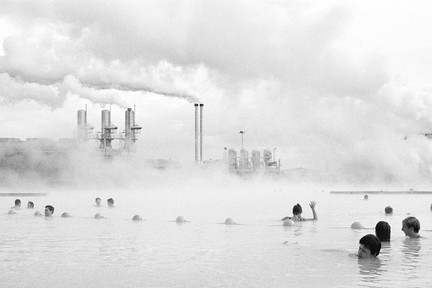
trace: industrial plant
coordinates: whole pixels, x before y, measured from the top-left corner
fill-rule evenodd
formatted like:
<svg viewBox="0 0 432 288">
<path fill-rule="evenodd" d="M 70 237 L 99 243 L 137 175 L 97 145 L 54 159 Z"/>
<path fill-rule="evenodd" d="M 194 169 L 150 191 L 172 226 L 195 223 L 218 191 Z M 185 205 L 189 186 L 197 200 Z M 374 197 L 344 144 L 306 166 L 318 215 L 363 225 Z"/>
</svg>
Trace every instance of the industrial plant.
<svg viewBox="0 0 432 288">
<path fill-rule="evenodd" d="M 279 174 L 280 172 L 280 160 L 276 160 L 274 154 L 269 150 L 264 150 L 262 158 L 259 150 L 254 150 L 251 152 L 251 156 L 249 156 L 249 152 L 244 148 L 240 150 L 240 156 L 237 155 L 237 151 L 233 149 L 228 149 L 228 163 L 229 171 L 241 175 L 254 173 L 261 172 Z"/>
<path fill-rule="evenodd" d="M 142 128 L 135 121 L 135 111 L 128 107 L 125 111 L 125 124 L 123 133 L 117 133 L 118 127 L 111 122 L 111 111 L 105 109 L 101 111 L 101 126 L 100 131 L 95 132 L 94 127 L 87 123 L 87 109 L 77 110 L 77 132 L 75 138 L 63 138 L 56 141 L 52 139 L 44 138 L 28 138 L 24 141 L 17 138 L 0 138 L 0 148 L 3 152 L 3 158 L 8 155 L 11 155 L 23 153 L 27 150 L 37 149 L 46 154 L 49 154 L 79 146 L 80 142 L 95 141 L 98 149 L 104 156 L 108 157 L 125 152 L 130 152 L 134 150 L 134 145 L 137 140 L 137 136 Z M 114 146 L 113 141 L 120 141 L 119 145 Z"/>
<path fill-rule="evenodd" d="M 101 111 L 101 130 L 95 133 L 93 127 L 87 123 L 87 109 L 77 111 L 77 126 L 78 124 L 77 138 L 82 141 L 94 140 L 99 144 L 98 149 L 103 152 L 103 155 L 108 157 L 123 152 L 130 152 L 134 150 L 134 145 L 137 140 L 137 134 L 139 134 L 142 127 L 136 124 L 135 119 L 135 109 L 127 108 L 125 111 L 125 126 L 123 134 L 118 135 L 117 131 L 118 127 L 111 122 L 111 111 L 106 109 Z M 119 149 L 113 148 L 112 142 L 117 140 L 122 142 Z"/>
<path fill-rule="evenodd" d="M 0 138 L 0 169 L 22 173 L 27 171 L 42 176 L 55 176 L 68 168 L 68 163 L 74 153 L 89 152 L 92 157 L 96 156 L 102 159 L 107 159 L 134 152 L 136 143 L 142 127 L 135 122 L 136 108 L 126 108 L 124 116 L 124 130 L 120 133 L 117 126 L 111 120 L 111 109 L 101 109 L 100 124 L 100 129 L 96 130 L 87 120 L 87 106 L 77 111 L 77 128 L 73 138 L 64 138 L 56 140 L 45 138 L 28 138 L 24 141 L 17 138 Z M 204 105 L 200 103 L 194 103 L 195 113 L 195 163 L 206 167 L 217 162 L 222 164 L 229 172 L 242 175 L 260 172 L 279 174 L 280 170 L 280 160 L 277 161 L 270 150 L 264 150 L 262 156 L 258 150 L 253 150 L 250 157 L 248 151 L 243 148 L 243 133 L 242 137 L 242 147 L 238 156 L 237 150 L 225 148 L 224 159 L 216 161 L 203 161 L 203 113 Z M 170 165 L 171 160 L 157 159 L 149 159 L 145 161 L 151 166 L 162 169 Z"/>
</svg>

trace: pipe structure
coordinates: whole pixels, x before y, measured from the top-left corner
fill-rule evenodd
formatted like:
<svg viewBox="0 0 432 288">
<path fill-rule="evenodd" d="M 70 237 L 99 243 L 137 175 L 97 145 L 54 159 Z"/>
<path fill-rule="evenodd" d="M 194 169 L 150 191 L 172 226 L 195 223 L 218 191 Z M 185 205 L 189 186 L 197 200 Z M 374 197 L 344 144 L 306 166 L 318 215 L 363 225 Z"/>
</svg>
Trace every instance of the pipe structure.
<svg viewBox="0 0 432 288">
<path fill-rule="evenodd" d="M 132 136 L 132 132 L 131 128 L 133 124 L 132 122 L 133 116 L 133 112 L 131 108 L 127 108 L 127 109 L 125 112 L 125 136 L 124 149 L 129 150 L 130 150 L 131 146 Z"/>
<path fill-rule="evenodd" d="M 203 155 L 202 151 L 203 141 L 203 108 L 204 104 L 199 104 L 200 108 L 200 137 L 199 135 L 200 143 L 200 149 L 199 147 L 200 153 L 200 161 L 202 164 L 203 160 Z"/>
<path fill-rule="evenodd" d="M 118 129 L 117 128 L 117 127 L 111 123 L 111 111 L 109 110 L 102 110 L 101 115 L 101 139 L 100 137 L 101 143 L 100 148 L 106 149 L 107 148 L 112 148 L 111 143 L 112 139 L 112 130 Z"/>
<path fill-rule="evenodd" d="M 133 108 L 128 108 L 125 112 L 125 138 L 124 149 L 128 151 L 130 151 L 131 150 L 133 145 L 137 139 L 135 135 L 139 132 L 137 131 L 143 128 L 141 127 L 135 123 L 135 111 L 131 109 Z"/>
<path fill-rule="evenodd" d="M 199 104 L 195 103 L 194 105 L 195 109 L 195 162 L 197 163 L 199 159 L 198 158 L 198 108 Z"/>
</svg>

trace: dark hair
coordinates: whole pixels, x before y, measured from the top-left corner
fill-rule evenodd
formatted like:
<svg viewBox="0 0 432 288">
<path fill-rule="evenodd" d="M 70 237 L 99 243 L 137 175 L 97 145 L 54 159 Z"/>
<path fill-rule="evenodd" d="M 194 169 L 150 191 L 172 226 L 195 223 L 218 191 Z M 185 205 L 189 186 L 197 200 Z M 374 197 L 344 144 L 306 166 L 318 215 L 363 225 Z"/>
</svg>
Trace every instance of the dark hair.
<svg viewBox="0 0 432 288">
<path fill-rule="evenodd" d="M 293 211 L 293 215 L 296 215 L 302 213 L 302 209 L 301 205 L 297 203 L 298 204 L 294 205 L 292 211 Z"/>
<path fill-rule="evenodd" d="M 47 208 L 50 212 L 51 210 L 52 215 L 54 212 L 54 207 L 50 205 L 46 205 L 45 208 Z"/>
<path fill-rule="evenodd" d="M 372 234 L 370 234 L 363 236 L 359 241 L 359 243 L 365 246 L 365 248 L 369 249 L 371 253 L 374 257 L 378 256 L 381 248 L 381 242 L 376 236 Z"/>
<path fill-rule="evenodd" d="M 393 208 L 391 206 L 387 206 L 386 208 L 385 206 L 385 214 L 392 214 L 393 212 Z"/>
<path fill-rule="evenodd" d="M 95 197 L 95 202 L 99 200 L 101 200 L 101 198 L 97 197 L 96 199 Z"/>
<path fill-rule="evenodd" d="M 34 208 L 34 203 L 31 201 L 29 201 L 27 207 L 30 208 Z"/>
<path fill-rule="evenodd" d="M 109 203 L 112 203 L 113 205 L 114 201 L 113 198 L 111 198 L 107 199 L 108 204 Z"/>
<path fill-rule="evenodd" d="M 389 240 L 390 242 L 391 231 L 391 227 L 388 222 L 384 221 L 380 221 L 376 224 L 375 229 L 375 233 L 379 240 L 383 242 L 384 241 L 388 242 Z"/>
<path fill-rule="evenodd" d="M 14 203 L 15 203 L 16 206 L 21 204 L 21 200 L 20 199 L 16 199 Z"/>
<path fill-rule="evenodd" d="M 411 228 L 411 227 L 414 228 L 414 232 L 417 233 L 419 232 L 420 228 L 420 224 L 419 220 L 416 217 L 410 216 L 406 218 L 405 218 L 402 223 L 406 225 L 406 227 Z"/>
</svg>

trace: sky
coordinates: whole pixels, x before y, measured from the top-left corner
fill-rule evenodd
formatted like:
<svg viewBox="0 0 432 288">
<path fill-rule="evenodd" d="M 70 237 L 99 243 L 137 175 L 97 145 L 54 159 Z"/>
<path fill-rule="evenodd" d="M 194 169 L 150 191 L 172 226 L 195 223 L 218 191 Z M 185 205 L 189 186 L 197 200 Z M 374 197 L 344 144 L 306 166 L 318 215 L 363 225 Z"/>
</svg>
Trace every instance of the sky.
<svg viewBox="0 0 432 288">
<path fill-rule="evenodd" d="M 87 106 L 89 123 L 99 130 L 101 109 L 112 109 L 112 123 L 124 130 L 124 109 L 136 106 L 136 121 L 142 128 L 137 145 L 140 157 L 151 159 L 170 159 L 181 162 L 194 162 L 194 102 L 204 103 L 203 130 L 203 160 L 223 158 L 224 148 L 240 150 L 241 144 L 240 131 L 244 131 L 244 148 L 250 150 L 274 150 L 284 169 L 306 168 L 341 175 L 348 181 L 393 181 L 401 184 L 432 180 L 432 141 L 423 135 L 432 131 L 432 86 L 428 81 L 432 76 L 432 19 L 430 15 L 432 4 L 428 1 L 233 1 L 180 1 L 176 0 L 138 1 L 68 1 L 29 0 L 25 1 L 0 1 L 0 137 L 31 138 L 70 138 L 76 135 L 76 111 Z"/>
</svg>

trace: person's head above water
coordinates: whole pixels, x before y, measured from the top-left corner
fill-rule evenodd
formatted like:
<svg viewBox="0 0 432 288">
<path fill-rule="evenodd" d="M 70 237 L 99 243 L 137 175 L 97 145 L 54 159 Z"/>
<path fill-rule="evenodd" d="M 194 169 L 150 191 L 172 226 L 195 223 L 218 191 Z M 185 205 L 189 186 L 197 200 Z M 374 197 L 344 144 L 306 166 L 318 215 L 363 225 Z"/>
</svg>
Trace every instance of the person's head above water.
<svg viewBox="0 0 432 288">
<path fill-rule="evenodd" d="M 51 217 L 53 215 L 54 211 L 54 207 L 50 205 L 46 205 L 48 206 L 45 206 L 45 216 L 47 217 Z"/>
<path fill-rule="evenodd" d="M 32 209 L 34 208 L 34 203 L 31 201 L 29 201 L 27 205 L 27 208 Z"/>
<path fill-rule="evenodd" d="M 101 198 L 98 197 L 96 198 L 95 199 L 96 206 L 100 206 L 101 204 Z"/>
<path fill-rule="evenodd" d="M 391 235 L 391 228 L 388 222 L 384 221 L 380 221 L 376 224 L 375 229 L 375 233 L 378 239 L 383 242 L 387 242 L 390 241 Z"/>
<path fill-rule="evenodd" d="M 107 198 L 107 203 L 109 207 L 113 207 L 114 206 L 114 202 L 113 198 L 109 198 L 108 200 Z"/>
<path fill-rule="evenodd" d="M 419 220 L 415 217 L 411 216 L 409 216 L 402 221 L 402 229 L 401 229 L 405 234 L 405 235 L 410 237 L 411 238 L 417 238 L 421 236 L 418 234 L 420 229 L 420 224 Z"/>
<path fill-rule="evenodd" d="M 302 209 L 301 205 L 297 203 L 298 204 L 294 205 L 292 210 L 293 214 L 294 215 L 298 215 L 302 213 Z"/>
<path fill-rule="evenodd" d="M 393 212 L 393 208 L 390 206 L 386 206 L 385 209 L 385 214 L 392 214 Z"/>
<path fill-rule="evenodd" d="M 363 236 L 359 241 L 358 258 L 374 258 L 379 255 L 379 254 L 381 247 L 381 243 L 379 239 L 374 235 L 373 234 L 370 234 Z"/>
<path fill-rule="evenodd" d="M 16 199 L 14 203 L 15 205 L 15 207 L 21 207 L 21 200 L 20 199 Z"/>
<path fill-rule="evenodd" d="M 142 217 L 139 215 L 134 215 L 132 219 L 134 221 L 142 221 Z"/>
</svg>

